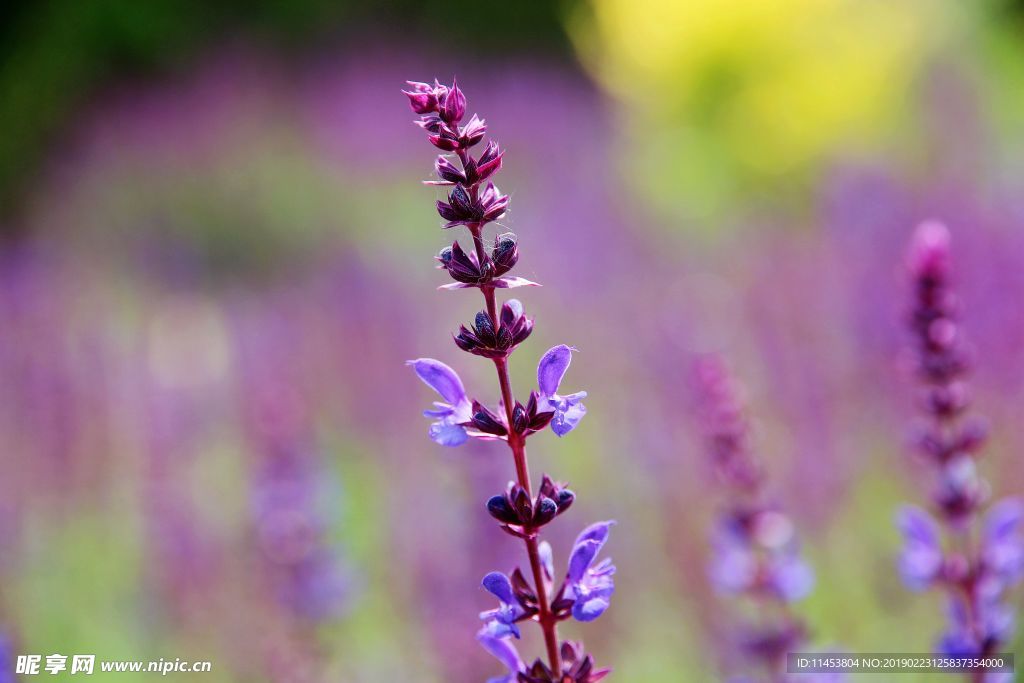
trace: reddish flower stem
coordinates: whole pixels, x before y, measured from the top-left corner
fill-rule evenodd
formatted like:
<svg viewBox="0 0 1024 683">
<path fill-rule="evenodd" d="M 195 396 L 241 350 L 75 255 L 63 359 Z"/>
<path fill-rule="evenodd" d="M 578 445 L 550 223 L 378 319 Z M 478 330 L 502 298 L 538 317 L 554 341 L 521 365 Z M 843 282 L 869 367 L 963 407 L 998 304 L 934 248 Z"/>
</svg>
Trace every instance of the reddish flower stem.
<svg viewBox="0 0 1024 683">
<path fill-rule="evenodd" d="M 557 677 L 561 674 L 561 663 L 557 630 L 557 622 L 551 610 L 547 584 L 541 562 L 536 531 L 526 530 L 528 534 L 524 540 L 529 558 L 538 602 L 538 622 L 543 632 L 550 668 Z M 497 373 L 509 434 L 507 441 L 513 457 L 518 484 L 525 489 L 528 496 L 533 498 L 524 438 L 513 430 L 513 410 L 515 403 L 508 371 L 507 358 L 494 358 L 493 362 Z M 500 328 L 494 287 L 480 287 L 485 300 L 487 311 L 495 330 Z M 470 225 L 478 261 L 483 264 L 486 253 L 482 237 L 482 226 Z"/>
</svg>

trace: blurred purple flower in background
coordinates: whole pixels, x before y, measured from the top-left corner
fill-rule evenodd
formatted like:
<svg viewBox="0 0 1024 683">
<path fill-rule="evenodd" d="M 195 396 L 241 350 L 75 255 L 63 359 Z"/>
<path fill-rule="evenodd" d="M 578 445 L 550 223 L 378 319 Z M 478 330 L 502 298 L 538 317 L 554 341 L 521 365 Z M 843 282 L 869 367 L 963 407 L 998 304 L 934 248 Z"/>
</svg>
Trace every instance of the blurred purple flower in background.
<svg viewBox="0 0 1024 683">
<path fill-rule="evenodd" d="M 905 539 L 899 569 L 909 588 L 920 589 L 936 585 L 947 592 L 949 604 L 948 626 L 938 645 L 939 652 L 951 656 L 989 657 L 1009 642 L 1013 629 L 1013 610 L 1006 601 L 1006 592 L 1021 580 L 1024 537 L 1021 500 L 1006 499 L 992 506 L 985 518 L 980 517 L 991 489 L 977 472 L 976 458 L 988 434 L 983 421 L 965 416 L 970 404 L 970 391 L 966 381 L 971 359 L 958 324 L 959 301 L 951 285 L 951 234 L 944 224 L 929 220 L 919 225 L 912 236 L 907 263 L 914 296 L 910 319 L 917 356 L 916 370 L 922 385 L 921 410 L 926 420 L 918 430 L 918 452 L 937 474 L 931 499 L 949 544 L 944 548 L 939 525 L 925 511 L 906 506 L 898 514 L 898 524 Z M 1005 675 L 977 670 L 967 672 L 971 681 L 1005 680 Z M 980 532 L 980 543 L 971 543 L 972 536 Z"/>
<path fill-rule="evenodd" d="M 10 640 L 5 633 L 0 632 L 0 683 L 16 683 L 15 672 L 15 654 Z"/>
<path fill-rule="evenodd" d="M 776 505 L 766 502 L 764 471 L 751 451 L 751 437 L 740 389 L 720 356 L 708 355 L 695 360 L 692 372 L 692 384 L 698 418 L 715 472 L 726 494 L 726 508 L 720 513 L 713 541 L 713 554 L 709 569 L 711 581 L 725 594 L 746 597 L 755 613 L 753 620 L 735 622 L 734 636 L 743 660 L 770 678 L 782 676 L 786 667 L 785 655 L 798 649 L 807 639 L 806 627 L 801 619 L 791 611 L 788 604 L 806 597 L 814 585 L 814 573 L 801 556 L 793 521 Z"/>
<path fill-rule="evenodd" d="M 289 328 L 285 322 L 270 314 L 245 321 L 238 326 L 243 386 L 246 392 L 244 402 L 247 442 L 254 459 L 250 497 L 257 547 L 265 562 L 269 580 L 280 604 L 291 617 L 301 622 L 317 623 L 339 617 L 348 605 L 350 583 L 348 573 L 337 548 L 329 542 L 322 508 L 325 497 L 338 504 L 341 493 L 337 486 L 331 486 L 319 456 L 308 400 L 301 393 L 301 383 L 292 377 L 286 359 L 291 357 Z"/>
</svg>

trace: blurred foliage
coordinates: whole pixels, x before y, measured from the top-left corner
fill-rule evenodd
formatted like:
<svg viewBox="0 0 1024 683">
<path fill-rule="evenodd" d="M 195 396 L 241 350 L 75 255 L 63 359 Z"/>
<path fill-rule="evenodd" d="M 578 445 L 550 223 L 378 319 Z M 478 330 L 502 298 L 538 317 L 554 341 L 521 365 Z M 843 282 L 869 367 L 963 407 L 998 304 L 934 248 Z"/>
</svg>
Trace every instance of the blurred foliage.
<svg viewBox="0 0 1024 683">
<path fill-rule="evenodd" d="M 284 3 L 266 0 L 204 2 L 200 0 L 42 0 L 5 5 L 0 11 L 0 118 L 5 133 L 0 139 L 0 216 L 9 214 L 40 160 L 65 122 L 104 83 L 116 78 L 174 73 L 187 68 L 196 54 L 230 40 L 256 42 L 287 54 L 299 54 L 323 46 L 385 34 L 396 44 L 405 41 L 430 45 L 439 52 L 451 44 L 467 55 L 511 53 L 564 57 L 570 53 L 563 28 L 566 2 L 519 3 L 513 7 L 456 0 L 441 3 L 404 0 L 382 3 L 335 0 L 302 0 Z"/>
</svg>

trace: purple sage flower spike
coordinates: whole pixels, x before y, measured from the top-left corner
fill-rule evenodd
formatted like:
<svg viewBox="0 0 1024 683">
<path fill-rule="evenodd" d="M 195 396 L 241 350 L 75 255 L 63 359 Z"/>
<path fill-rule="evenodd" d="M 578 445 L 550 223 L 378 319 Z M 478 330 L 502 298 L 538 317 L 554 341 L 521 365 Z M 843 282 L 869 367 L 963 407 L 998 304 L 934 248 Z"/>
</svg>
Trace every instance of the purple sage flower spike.
<svg viewBox="0 0 1024 683">
<path fill-rule="evenodd" d="M 435 160 L 435 178 L 425 184 L 448 187 L 445 198 L 434 203 L 445 229 L 466 228 L 473 246 L 464 248 L 457 239 L 435 257 L 452 282 L 439 286 L 443 290 L 479 289 L 485 303 L 470 324 L 462 324 L 453 338 L 457 348 L 494 364 L 500 393 L 498 400 L 485 402 L 470 399 L 454 370 L 432 358 L 409 361 L 421 379 L 444 399 L 424 415 L 434 419 L 429 431 L 433 441 L 453 447 L 472 437 L 507 444 L 516 476 L 500 493 L 485 498 L 487 512 L 507 534 L 523 541 L 529 561 L 529 576 L 518 568 L 509 576 L 495 571 L 484 578 L 482 586 L 498 599 L 499 607 L 479 613 L 486 624 L 477 637 L 483 646 L 505 664 L 508 673 L 490 683 L 597 683 L 611 670 L 597 667 L 580 643 L 559 640 L 558 623 L 567 619 L 594 620 L 608 608 L 615 568 L 609 560 L 595 562 L 597 553 L 606 542 L 611 521 L 593 525 L 583 532 L 570 553 L 568 577 L 555 592 L 554 553 L 549 543 L 539 540 L 543 530 L 572 506 L 576 493 L 545 475 L 536 490 L 532 487 L 525 445 L 528 437 L 548 427 L 561 437 L 576 427 L 585 414 L 585 391 L 560 396 L 559 385 L 571 361 L 572 347 L 559 345 L 542 356 L 538 369 L 539 391 L 531 392 L 525 402 L 515 400 L 508 367 L 513 352 L 530 337 L 534 324 L 516 298 L 499 303 L 498 291 L 539 285 L 510 273 L 520 259 L 519 242 L 515 234 L 505 231 L 485 241 L 484 229 L 507 214 L 510 198 L 499 190 L 493 179 L 502 168 L 505 151 L 490 140 L 479 154 L 471 151 L 486 135 L 487 124 L 474 113 L 463 125 L 468 102 L 457 82 L 449 86 L 412 81 L 404 92 L 430 144 L 442 152 Z M 507 639 L 520 637 L 519 623 L 536 622 L 542 633 L 547 656 L 526 666 Z"/>
<path fill-rule="evenodd" d="M 424 416 L 437 419 L 431 424 L 429 435 L 432 440 L 441 445 L 448 446 L 458 446 L 470 438 L 464 425 L 472 420 L 472 402 L 468 399 L 461 380 L 452 368 L 441 362 L 433 359 L 422 358 L 406 362 L 412 367 L 421 380 L 433 389 L 443 398 L 445 402 L 435 402 L 436 409 L 424 411 Z"/>
<path fill-rule="evenodd" d="M 586 413 L 586 407 L 581 403 L 588 393 L 582 391 L 562 396 L 557 393 L 561 382 L 571 362 L 571 355 L 575 349 L 566 345 L 560 345 L 549 349 L 539 361 L 537 375 L 540 394 L 554 412 L 554 416 L 551 422 L 552 431 L 560 437 L 572 431 L 579 423 Z"/>
<path fill-rule="evenodd" d="M 971 363 L 958 322 L 959 306 L 952 284 L 952 236 L 946 225 L 936 221 L 925 221 L 916 228 L 910 242 L 906 263 L 913 295 L 909 318 L 922 394 L 921 410 L 924 424 L 916 443 L 922 457 L 934 467 L 934 483 L 929 496 L 935 517 L 908 505 L 897 514 L 897 524 L 905 539 L 898 568 L 905 584 L 913 591 L 934 587 L 945 591 L 949 604 L 947 628 L 938 640 L 937 651 L 947 656 L 986 657 L 997 653 L 1013 636 L 1013 612 L 1007 599 L 1009 590 L 1024 577 L 1024 537 L 1021 533 L 1024 507 L 1018 499 L 1007 499 L 993 504 L 985 514 L 990 488 L 979 472 L 976 459 L 988 433 L 984 420 L 969 415 L 971 394 L 967 379 Z M 967 674 L 972 681 L 992 682 L 1003 675 L 973 670 Z M 977 533 L 981 543 L 968 542 Z"/>
</svg>

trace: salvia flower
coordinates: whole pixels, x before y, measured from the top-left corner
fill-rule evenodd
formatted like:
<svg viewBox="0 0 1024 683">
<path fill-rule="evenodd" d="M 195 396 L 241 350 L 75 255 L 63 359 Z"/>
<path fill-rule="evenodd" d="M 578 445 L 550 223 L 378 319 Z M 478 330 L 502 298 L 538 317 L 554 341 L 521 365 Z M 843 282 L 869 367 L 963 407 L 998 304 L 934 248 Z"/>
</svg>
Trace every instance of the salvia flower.
<svg viewBox="0 0 1024 683">
<path fill-rule="evenodd" d="M 573 430 L 586 414 L 586 407 L 581 403 L 588 393 L 582 391 L 562 396 L 558 394 L 560 384 L 571 362 L 573 347 L 559 345 L 548 350 L 541 359 L 538 365 L 537 377 L 541 396 L 554 411 L 554 416 L 551 421 L 552 429 L 556 435 L 563 436 Z"/>
<path fill-rule="evenodd" d="M 510 635 L 520 638 L 520 631 L 515 623 L 528 615 L 527 611 L 520 603 L 514 592 L 511 580 L 504 574 L 500 572 L 491 572 L 482 579 L 482 586 L 499 600 L 499 607 L 481 613 L 480 618 L 486 622 L 485 630 L 491 635 L 497 637 L 504 637 Z"/>
<path fill-rule="evenodd" d="M 574 600 L 572 614 L 575 619 L 582 622 L 592 621 L 600 616 L 608 609 L 614 590 L 613 576 L 616 571 L 609 558 L 595 563 L 596 557 L 607 540 L 613 521 L 594 523 L 585 529 L 576 539 L 570 557 L 567 578 L 567 587 L 566 596 Z"/>
<path fill-rule="evenodd" d="M 1008 591 L 1024 576 L 1024 537 L 1021 533 L 1024 503 L 1014 498 L 994 503 L 985 513 L 991 489 L 978 470 L 976 459 L 989 431 L 985 422 L 968 414 L 971 398 L 967 377 L 970 355 L 961 335 L 958 319 L 960 305 L 951 285 L 952 266 L 951 234 L 944 224 L 929 220 L 916 227 L 906 262 L 914 294 L 909 319 L 916 355 L 916 369 L 921 385 L 921 421 L 916 442 L 921 457 L 932 465 L 935 475 L 930 497 L 935 517 L 917 507 L 905 506 L 897 514 L 897 524 L 904 538 L 898 569 L 905 584 L 914 591 L 936 587 L 946 592 L 949 605 L 947 627 L 936 648 L 946 655 L 986 657 L 995 653 L 1012 637 L 1013 613 L 1006 600 Z M 973 680 L 995 681 L 1000 675 L 981 672 L 971 672 Z"/>
<path fill-rule="evenodd" d="M 498 305 L 496 291 L 537 284 L 509 273 L 520 261 L 519 244 L 513 232 L 502 232 L 489 245 L 483 234 L 488 225 L 501 219 L 508 209 L 509 197 L 500 192 L 492 179 L 502 168 L 504 151 L 492 140 L 475 156 L 470 149 L 482 141 L 488 127 L 475 113 L 462 125 L 467 109 L 466 96 L 455 82 L 450 86 L 413 82 L 405 93 L 429 142 L 441 151 L 434 164 L 436 178 L 425 183 L 448 188 L 446 197 L 434 205 L 446 228 L 465 227 L 473 248 L 463 247 L 457 239 L 436 257 L 453 282 L 440 286 L 445 290 L 479 289 L 485 304 L 470 325 L 461 325 L 453 340 L 459 349 L 493 362 L 500 391 L 498 400 L 487 403 L 469 398 L 455 371 L 439 361 L 424 358 L 409 362 L 421 379 L 444 399 L 424 414 L 434 420 L 428 435 L 442 445 L 457 446 L 472 437 L 503 441 L 509 448 L 516 475 L 503 492 L 486 500 L 487 511 L 503 531 L 523 541 L 529 560 L 529 577 L 518 567 L 509 575 L 495 571 L 484 577 L 483 587 L 498 599 L 498 606 L 479 613 L 486 624 L 477 637 L 481 645 L 504 664 L 507 672 L 489 683 L 596 683 L 610 671 L 595 668 L 593 658 L 577 643 L 558 640 L 558 623 L 571 618 L 590 622 L 607 611 L 614 586 L 612 578 L 615 568 L 609 560 L 596 560 L 613 522 L 594 524 L 581 534 L 570 553 L 568 574 L 556 591 L 553 548 L 539 537 L 543 530 L 574 503 L 575 493 L 545 474 L 538 489 L 532 489 L 525 445 L 528 437 L 549 426 L 560 438 L 578 426 L 585 413 L 585 391 L 564 395 L 557 393 L 575 349 L 559 344 L 544 354 L 538 365 L 538 391 L 531 391 L 525 404 L 514 397 L 508 367 L 513 351 L 530 337 L 535 323 L 516 298 Z M 520 637 L 520 623 L 536 622 L 543 636 L 547 657 L 526 665 L 508 639 Z"/>
<path fill-rule="evenodd" d="M 468 399 L 461 380 L 452 368 L 436 359 L 421 358 L 407 362 L 414 370 L 421 380 L 437 392 L 445 401 L 435 403 L 435 409 L 424 411 L 424 416 L 435 419 L 429 430 L 429 436 L 436 443 L 447 446 L 459 446 L 469 438 L 465 425 L 472 419 L 472 402 Z"/>
</svg>

